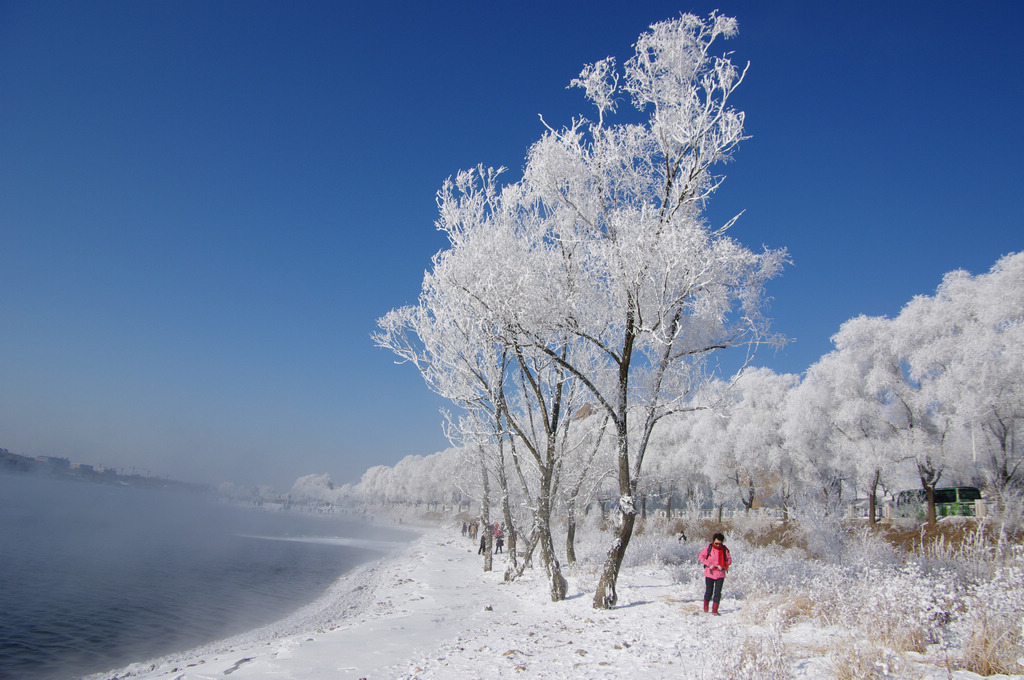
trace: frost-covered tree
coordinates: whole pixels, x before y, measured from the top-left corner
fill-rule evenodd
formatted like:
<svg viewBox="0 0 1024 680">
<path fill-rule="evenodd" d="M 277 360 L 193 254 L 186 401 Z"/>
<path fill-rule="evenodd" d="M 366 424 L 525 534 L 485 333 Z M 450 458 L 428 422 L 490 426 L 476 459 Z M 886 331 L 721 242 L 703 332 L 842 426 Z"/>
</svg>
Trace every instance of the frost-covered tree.
<svg viewBox="0 0 1024 680">
<path fill-rule="evenodd" d="M 902 457 L 913 461 L 921 487 L 926 494 L 929 522 L 936 522 L 934 491 L 946 470 L 947 464 L 949 422 L 943 413 L 937 411 L 916 376 L 912 374 L 907 363 L 908 343 L 897 320 L 880 317 L 859 316 L 844 323 L 833 339 L 840 352 L 852 352 L 863 367 L 865 378 L 865 393 L 878 403 L 886 423 L 892 430 L 892 441 Z"/>
<path fill-rule="evenodd" d="M 729 225 L 715 229 L 706 223 L 701 210 L 721 179 L 712 174 L 713 165 L 728 159 L 743 137 L 743 114 L 732 108 L 729 99 L 744 77 L 726 56 L 712 56 L 715 40 L 736 34 L 736 21 L 713 14 L 706 20 L 690 15 L 654 25 L 637 40 L 635 54 L 620 73 L 611 57 L 586 67 L 572 84 L 582 88 L 596 111 L 596 119 L 579 118 L 566 128 L 549 131 L 530 151 L 523 181 L 540 199 L 544 221 L 543 241 L 560 257 L 549 259 L 561 284 L 539 298 L 551 302 L 548 313 L 535 315 L 515 329 L 520 341 L 546 352 L 585 385 L 609 417 L 616 433 L 619 523 L 594 598 L 594 607 L 607 608 L 616 603 L 615 583 L 637 518 L 636 496 L 647 445 L 659 420 L 686 407 L 686 398 L 704 379 L 703 363 L 713 351 L 766 339 L 767 324 L 761 313 L 763 283 L 778 274 L 786 258 L 784 251 L 751 252 L 726 236 Z M 641 124 L 609 122 L 621 98 L 627 96 L 647 120 Z M 587 363 L 582 366 L 558 359 L 558 338 L 583 346 Z"/>
<path fill-rule="evenodd" d="M 835 407 L 831 382 L 821 379 L 820 371 L 812 367 L 798 384 L 786 393 L 783 408 L 782 436 L 789 454 L 796 462 L 799 477 L 807 488 L 830 497 L 840 491 L 847 473 L 834 442 L 835 426 L 833 418 Z"/>
<path fill-rule="evenodd" d="M 664 509 L 667 517 L 671 517 L 676 508 L 673 501 L 688 489 L 694 482 L 699 465 L 695 464 L 693 457 L 686 455 L 686 440 L 690 422 L 685 416 L 672 420 L 668 420 L 654 433 L 648 446 L 648 462 L 644 472 L 644 487 L 648 493 L 658 500 Z"/>
<path fill-rule="evenodd" d="M 894 441 L 895 430 L 886 417 L 891 407 L 867 389 L 870 356 L 847 349 L 828 353 L 808 369 L 800 386 L 791 396 L 791 402 L 787 405 L 790 415 L 787 421 L 787 439 L 799 448 L 818 450 L 820 459 L 838 475 L 852 478 L 859 487 L 867 490 L 869 519 L 873 524 L 877 517 L 877 501 L 879 490 L 902 457 Z"/>
<path fill-rule="evenodd" d="M 722 481 L 724 474 L 707 475 L 709 459 L 716 457 L 708 446 L 716 446 L 721 442 L 720 434 L 726 423 L 720 412 L 714 408 L 721 405 L 728 382 L 714 379 L 706 384 L 691 401 L 692 410 L 665 419 L 653 436 L 649 445 L 655 453 L 644 473 L 654 483 L 676 491 L 688 512 L 701 511 L 713 493 L 720 505 L 729 494 L 720 493 L 723 488 L 732 488 Z M 666 511 L 672 511 L 670 500 L 674 497 L 666 495 Z"/>
<path fill-rule="evenodd" d="M 687 397 L 706 380 L 705 363 L 710 354 L 739 344 L 749 347 L 766 340 L 768 324 L 762 313 L 764 283 L 779 273 L 787 257 L 783 250 L 750 251 L 727 236 L 729 226 L 710 227 L 701 211 L 721 180 L 711 169 L 728 158 L 743 137 L 743 115 L 728 103 L 744 76 L 726 56 L 712 56 L 715 40 L 736 34 L 736 21 L 713 13 L 707 20 L 690 15 L 657 24 L 640 37 L 621 74 L 611 58 L 586 67 L 572 84 L 583 89 L 597 112 L 594 120 L 579 118 L 566 128 L 550 130 L 530 149 L 522 181 L 498 189 L 493 171 L 462 173 L 439 194 L 439 227 L 447 233 L 452 247 L 437 256 L 423 291 L 442 290 L 452 312 L 443 316 L 463 334 L 481 334 L 483 341 L 470 343 L 485 355 L 509 357 L 486 399 L 499 398 L 509 431 L 529 450 L 542 477 L 557 468 L 559 429 L 576 406 L 563 401 L 570 394 L 601 409 L 608 417 L 615 438 L 619 523 L 595 594 L 594 607 L 607 608 L 616 604 L 615 582 L 633 530 L 642 465 L 653 430 L 664 417 L 688 408 Z M 446 381 L 438 374 L 452 371 L 459 385 L 472 361 L 431 361 L 427 352 L 415 355 L 429 383 Z M 629 96 L 645 123 L 609 123 L 621 97 Z M 393 347 L 405 321 L 384 317 L 382 345 Z M 422 303 L 405 319 L 414 321 L 434 313 Z M 550 503 L 551 487 L 543 481 L 538 503 Z"/>
<path fill-rule="evenodd" d="M 689 448 L 700 456 L 704 475 L 712 485 L 718 504 L 737 500 L 747 511 L 774 498 L 784 509 L 792 497 L 797 483 L 798 468 L 783 440 L 784 403 L 788 392 L 798 380 L 797 375 L 777 374 L 767 368 L 746 368 L 728 381 L 716 381 L 702 392 L 701 398 L 709 407 L 690 416 Z"/>
<path fill-rule="evenodd" d="M 741 460 L 749 460 L 751 469 L 761 469 L 767 489 L 786 512 L 800 483 L 801 469 L 810 467 L 794 457 L 794 450 L 784 444 L 785 405 L 787 397 L 799 381 L 798 376 L 791 374 L 778 374 L 766 368 L 747 368 L 740 372 L 734 382 L 733 391 L 738 394 L 738 399 L 728 418 L 727 438 L 737 450 Z"/>
<path fill-rule="evenodd" d="M 996 494 L 1001 497 L 1008 487 L 1024 485 L 1024 452 L 1019 441 L 1024 422 L 1024 252 L 1001 258 L 989 272 L 976 277 L 960 269 L 947 274 L 933 296 L 918 296 L 901 311 L 900 318 L 904 323 L 909 371 L 925 388 L 936 410 L 951 418 L 970 439 L 974 458 Z"/>
<path fill-rule="evenodd" d="M 480 476 L 481 514 L 484 524 L 490 524 L 492 464 L 489 454 L 505 436 L 500 408 L 503 377 L 509 362 L 508 352 L 496 343 L 491 328 L 480 314 L 471 296 L 466 296 L 459 284 L 459 263 L 446 262 L 438 255 L 434 270 L 425 275 L 418 305 L 394 309 L 378 321 L 379 331 L 372 336 L 377 345 L 391 350 L 403 360 L 415 364 L 430 389 L 465 409 L 465 417 L 448 416 L 450 438 L 462 443 Z M 468 196 L 475 209 L 483 210 L 493 198 L 495 172 L 481 178 L 481 184 L 473 184 L 479 191 Z M 495 479 L 502 485 L 502 502 L 508 504 L 503 467 Z M 483 568 L 489 572 L 491 566 L 489 538 Z M 471 182 L 472 173 L 464 173 L 467 182 Z"/>
<path fill-rule="evenodd" d="M 706 480 L 711 490 L 713 504 L 718 507 L 720 519 L 724 505 L 738 503 L 746 507 L 751 507 L 760 482 L 758 478 L 759 472 L 750 468 L 751 459 L 739 459 L 740 451 L 728 438 L 729 417 L 736 395 L 731 391 L 729 381 L 715 380 L 703 386 L 697 398 L 706 407 L 686 414 L 685 419 L 677 418 L 670 421 L 669 429 L 675 433 L 681 444 L 677 465 L 685 469 L 689 468 Z"/>
<path fill-rule="evenodd" d="M 379 321 L 381 331 L 374 336 L 378 344 L 415 363 L 432 389 L 471 411 L 469 439 L 484 452 L 497 453 L 501 458 L 492 468 L 504 484 L 504 450 L 507 441 L 511 465 L 534 514 L 529 539 L 539 545 L 554 600 L 564 599 L 566 587 L 551 535 L 551 516 L 562 458 L 573 422 L 572 415 L 582 404 L 583 386 L 569 376 L 564 363 L 581 364 L 580 347 L 554 338 L 545 349 L 554 349 L 555 358 L 521 341 L 515 329 L 533 316 L 550 312 L 540 295 L 549 288 L 551 252 L 537 246 L 535 236 L 541 221 L 538 204 L 527 197 L 521 186 L 498 187 L 499 170 L 476 169 L 459 173 L 455 180 L 446 182 L 438 197 L 440 215 L 436 226 L 447 234 L 452 247 L 434 257 L 433 269 L 426 274 L 418 306 L 393 310 Z M 479 423 L 490 423 L 489 444 L 482 440 Z"/>
</svg>

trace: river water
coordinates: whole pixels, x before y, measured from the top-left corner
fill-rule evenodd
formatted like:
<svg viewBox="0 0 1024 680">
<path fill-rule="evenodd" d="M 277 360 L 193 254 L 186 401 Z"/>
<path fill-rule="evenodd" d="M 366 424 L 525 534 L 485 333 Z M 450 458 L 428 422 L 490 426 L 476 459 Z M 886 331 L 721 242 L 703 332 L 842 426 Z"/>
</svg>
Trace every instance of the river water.
<svg viewBox="0 0 1024 680">
<path fill-rule="evenodd" d="M 362 562 L 379 558 L 382 552 L 337 541 L 267 540 L 278 538 L 345 538 L 402 542 L 413 537 L 405 532 L 375 527 L 348 519 L 291 511 L 262 511 L 233 507 L 188 494 L 92 483 L 0 474 L 0 680 L 65 680 L 186 649 L 273 622 L 317 598 L 341 575 Z"/>
</svg>

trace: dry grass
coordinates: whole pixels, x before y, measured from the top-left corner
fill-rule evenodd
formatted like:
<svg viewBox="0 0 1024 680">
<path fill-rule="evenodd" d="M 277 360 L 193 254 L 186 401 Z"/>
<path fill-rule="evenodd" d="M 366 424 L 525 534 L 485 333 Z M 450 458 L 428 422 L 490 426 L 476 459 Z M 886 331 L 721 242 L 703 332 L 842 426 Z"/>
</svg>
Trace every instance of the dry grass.
<svg viewBox="0 0 1024 680">
<path fill-rule="evenodd" d="M 867 643 L 857 643 L 849 642 L 831 650 L 829 667 L 832 676 L 836 680 L 881 680 L 885 678 L 919 678 L 924 676 L 919 673 L 913 674 L 907 664 L 900 656 L 889 650 Z"/>
<path fill-rule="evenodd" d="M 1021 645 L 1021 623 L 997 616 L 989 616 L 986 611 L 975 612 L 978 618 L 969 638 L 964 645 L 962 657 L 962 667 L 983 676 L 1024 673 L 1024 667 L 1018 661 Z"/>
<path fill-rule="evenodd" d="M 759 593 L 750 595 L 746 598 L 742 612 L 745 618 L 749 623 L 758 624 L 763 623 L 771 615 L 776 617 L 784 631 L 799 621 L 814 618 L 815 604 L 805 593 L 775 592 L 773 593 Z"/>
<path fill-rule="evenodd" d="M 771 636 L 766 636 L 761 638 L 749 637 L 740 642 L 738 663 L 734 667 L 737 678 L 745 680 L 757 680 L 770 678 L 776 680 L 792 677 L 792 671 L 786 657 L 785 649 L 782 645 L 780 640 Z"/>
<path fill-rule="evenodd" d="M 698 519 L 686 520 L 674 519 L 668 525 L 668 530 L 671 535 L 677 535 L 682 534 L 686 536 L 688 540 L 700 542 L 705 540 L 710 541 L 711 536 L 718 531 L 724 533 L 724 528 L 720 523 Z"/>
<path fill-rule="evenodd" d="M 790 525 L 784 524 L 773 524 L 765 530 L 745 530 L 739 535 L 750 545 L 757 547 L 766 547 L 772 545 L 777 545 L 783 548 L 798 548 L 806 550 L 806 542 L 800 532 Z"/>
<path fill-rule="evenodd" d="M 953 549 L 959 549 L 976 541 L 978 532 L 983 532 L 987 544 L 994 545 L 999 539 L 1000 527 L 993 523 L 973 518 L 959 518 L 958 521 L 944 521 L 931 525 L 927 524 L 910 526 L 876 524 L 872 529 L 896 547 L 908 553 L 918 553 L 929 546 L 942 543 Z M 1024 537 L 1018 535 L 1011 538 L 1011 542 L 1021 543 Z"/>
<path fill-rule="evenodd" d="M 903 652 L 925 653 L 927 647 L 928 637 L 924 627 L 895 616 L 879 616 L 877 620 L 872 622 L 871 630 L 877 641 L 885 644 L 887 648 Z"/>
<path fill-rule="evenodd" d="M 710 541 L 713 534 L 719 532 L 731 537 L 742 538 L 748 545 L 762 547 L 777 545 L 786 548 L 798 547 L 806 550 L 806 543 L 793 525 L 766 522 L 764 526 L 760 526 L 755 529 L 749 527 L 747 522 L 727 520 L 720 522 L 712 520 L 677 520 L 668 523 L 668 533 L 672 535 L 685 534 L 690 541 Z"/>
<path fill-rule="evenodd" d="M 964 516 L 953 521 L 941 521 L 933 525 L 910 522 L 887 524 L 879 523 L 871 525 L 860 522 L 845 524 L 845 530 L 850 531 L 865 527 L 905 552 L 915 554 L 935 544 L 943 543 L 953 549 L 958 549 L 977 540 L 978 531 L 984 532 L 986 543 L 993 545 L 1000 540 L 1001 524 Z M 775 545 L 785 548 L 808 548 L 796 523 L 774 523 L 767 527 L 747 528 L 742 520 L 727 520 L 720 522 L 709 520 L 676 520 L 664 523 L 667 533 L 674 536 L 683 533 L 691 540 L 709 540 L 713 533 L 718 532 L 742 538 L 749 545 L 759 547 Z M 1024 532 L 1002 537 L 1013 544 L 1024 544 Z M 640 533 L 649 528 L 638 519 L 636 532 Z"/>
</svg>

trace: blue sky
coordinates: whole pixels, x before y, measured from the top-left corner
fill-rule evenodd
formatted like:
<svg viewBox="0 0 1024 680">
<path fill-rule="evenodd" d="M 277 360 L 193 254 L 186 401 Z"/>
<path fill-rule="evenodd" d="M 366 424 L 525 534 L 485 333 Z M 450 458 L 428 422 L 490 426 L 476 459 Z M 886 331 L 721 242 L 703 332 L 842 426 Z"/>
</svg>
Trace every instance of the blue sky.
<svg viewBox="0 0 1024 680">
<path fill-rule="evenodd" d="M 0 446 L 25 455 L 50 455 L 198 481 L 260 483 L 286 488 L 301 474 L 328 472 L 336 482 L 355 481 L 367 467 L 445 448 L 434 398 L 415 371 L 370 343 L 376 320 L 391 308 L 414 302 L 431 256 L 446 244 L 434 227 L 436 192 L 445 178 L 477 163 L 521 169 L 526 148 L 543 132 L 537 114 L 556 127 L 587 111 L 580 92 L 565 87 L 584 65 L 612 54 L 624 61 L 636 36 L 654 21 L 717 9 L 739 19 L 740 36 L 721 46 L 752 66 L 734 104 L 746 112 L 748 133 L 708 214 L 718 224 L 745 209 L 733 235 L 748 246 L 788 247 L 794 264 L 770 288 L 775 328 L 795 340 L 785 350 L 761 353 L 758 364 L 799 373 L 830 349 L 829 337 L 856 314 L 894 315 L 913 295 L 931 293 L 948 270 L 986 271 L 999 256 L 1024 248 L 1021 212 L 1024 5 L 1014 2 L 644 2 L 376 3 L 373 7 L 337 2 L 60 2 L 0 0 Z"/>
</svg>

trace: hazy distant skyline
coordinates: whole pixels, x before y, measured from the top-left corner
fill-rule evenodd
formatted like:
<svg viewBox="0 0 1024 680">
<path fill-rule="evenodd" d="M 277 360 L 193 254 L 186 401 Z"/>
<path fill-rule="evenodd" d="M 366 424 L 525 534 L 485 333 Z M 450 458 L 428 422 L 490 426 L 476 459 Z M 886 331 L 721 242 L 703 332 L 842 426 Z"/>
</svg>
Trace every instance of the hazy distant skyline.
<svg viewBox="0 0 1024 680">
<path fill-rule="evenodd" d="M 932 293 L 945 272 L 961 267 L 980 274 L 1004 254 L 1024 249 L 1020 196 L 1022 173 L 1020 4 L 1005 1 L 969 7 L 954 2 L 852 3 L 782 2 L 410 3 L 352 8 L 329 2 L 8 2 L 0 3 L 0 445 L 26 456 L 47 455 L 195 481 L 269 484 L 285 490 L 300 475 L 326 472 L 338 483 L 356 480 L 367 467 L 446 448 L 434 397 L 415 371 L 369 341 L 378 316 L 417 299 L 424 269 L 446 242 L 434 228 L 435 194 L 446 177 L 474 165 L 507 166 L 515 179 L 528 146 L 543 133 L 538 114 L 556 128 L 589 111 L 580 92 L 565 88 L 585 64 L 610 55 L 628 59 L 633 41 L 650 23 L 688 12 L 705 15 L 715 8 L 739 20 L 740 36 L 718 46 L 751 69 L 734 102 L 746 115 L 749 140 L 741 145 L 708 215 L 718 225 L 745 210 L 732 235 L 747 246 L 787 247 L 794 262 L 769 288 L 775 329 L 796 340 L 780 352 L 764 351 L 756 362 L 782 372 L 801 372 L 831 348 L 829 339 L 843 321 L 859 314 L 894 316 L 913 295 Z"/>
</svg>

